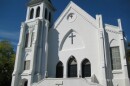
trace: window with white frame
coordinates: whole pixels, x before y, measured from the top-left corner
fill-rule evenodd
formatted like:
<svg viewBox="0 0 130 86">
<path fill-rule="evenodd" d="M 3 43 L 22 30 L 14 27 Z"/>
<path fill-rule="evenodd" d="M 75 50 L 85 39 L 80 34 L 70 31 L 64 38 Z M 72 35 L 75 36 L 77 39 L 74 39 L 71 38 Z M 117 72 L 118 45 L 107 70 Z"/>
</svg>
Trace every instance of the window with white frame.
<svg viewBox="0 0 130 86">
<path fill-rule="evenodd" d="M 28 61 L 25 61 L 24 66 L 24 70 L 29 70 L 30 68 L 30 60 L 26 60 Z"/>
<path fill-rule="evenodd" d="M 119 46 L 115 46 L 117 47 L 111 47 L 110 50 L 111 56 L 111 60 L 112 70 L 117 70 L 121 69 L 121 60 L 120 55 Z"/>
</svg>

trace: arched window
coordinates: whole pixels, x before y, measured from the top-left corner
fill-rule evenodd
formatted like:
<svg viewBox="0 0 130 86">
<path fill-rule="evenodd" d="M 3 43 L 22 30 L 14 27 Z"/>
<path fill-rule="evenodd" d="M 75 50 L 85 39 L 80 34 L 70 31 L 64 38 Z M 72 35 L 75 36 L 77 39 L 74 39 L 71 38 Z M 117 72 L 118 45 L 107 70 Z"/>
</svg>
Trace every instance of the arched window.
<svg viewBox="0 0 130 86">
<path fill-rule="evenodd" d="M 82 75 L 83 79 L 85 77 L 90 77 L 91 75 L 91 65 L 89 60 L 87 59 L 85 59 L 82 63 Z"/>
<path fill-rule="evenodd" d="M 49 12 L 49 20 L 51 23 L 51 12 Z"/>
<path fill-rule="evenodd" d="M 45 19 L 47 19 L 47 17 L 48 13 L 47 8 L 45 8 Z"/>
<path fill-rule="evenodd" d="M 40 7 L 38 7 L 36 11 L 36 17 L 39 17 L 40 15 Z"/>
<path fill-rule="evenodd" d="M 77 61 L 76 60 L 72 55 L 68 62 L 68 77 L 77 77 Z"/>
<path fill-rule="evenodd" d="M 31 38 L 31 42 L 30 47 L 32 47 L 33 39 L 34 41 L 34 36 L 35 32 L 32 32 Z"/>
<path fill-rule="evenodd" d="M 30 68 L 30 60 L 28 60 L 24 62 L 24 70 L 29 70 Z"/>
<path fill-rule="evenodd" d="M 30 12 L 30 19 L 33 19 L 34 11 L 33 7 Z"/>
<path fill-rule="evenodd" d="M 122 68 L 121 65 L 121 60 L 120 53 L 119 46 L 113 46 L 115 47 L 110 47 L 111 61 L 112 70 L 120 70 Z"/>
<path fill-rule="evenodd" d="M 25 48 L 28 47 L 28 43 L 29 33 L 26 33 L 25 42 Z"/>
<path fill-rule="evenodd" d="M 59 61 L 56 67 L 56 78 L 63 78 L 63 64 L 60 60 L 60 63 Z"/>
</svg>

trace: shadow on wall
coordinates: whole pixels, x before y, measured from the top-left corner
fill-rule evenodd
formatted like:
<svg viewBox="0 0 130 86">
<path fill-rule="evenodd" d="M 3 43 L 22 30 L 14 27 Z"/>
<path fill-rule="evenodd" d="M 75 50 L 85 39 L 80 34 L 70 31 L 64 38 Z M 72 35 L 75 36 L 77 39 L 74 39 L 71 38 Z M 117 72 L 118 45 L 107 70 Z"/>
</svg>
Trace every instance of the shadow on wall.
<svg viewBox="0 0 130 86">
<path fill-rule="evenodd" d="M 58 54 L 59 46 L 58 47 L 59 41 L 59 34 L 56 29 L 50 29 L 49 34 L 48 47 L 49 48 L 48 51 L 48 77 L 50 77 L 55 78 L 56 76 L 56 66 L 58 63 L 59 62 L 60 62 Z"/>
<path fill-rule="evenodd" d="M 127 64 L 129 78 L 130 78 L 130 42 L 128 43 L 127 56 L 127 62 L 128 66 Z"/>
<path fill-rule="evenodd" d="M 106 62 L 107 60 L 106 65 L 106 74 L 107 80 L 108 80 L 110 81 L 106 84 L 109 86 L 113 86 L 112 81 L 111 81 L 113 78 L 112 70 L 112 66 L 109 64 L 111 64 L 111 60 L 110 49 L 109 37 L 107 32 L 105 32 L 105 34 L 106 38 L 105 36 L 106 40 L 105 38 L 106 44 L 105 42 L 106 46 L 105 44 L 106 48 L 106 53 L 107 51 L 106 56 Z"/>
</svg>

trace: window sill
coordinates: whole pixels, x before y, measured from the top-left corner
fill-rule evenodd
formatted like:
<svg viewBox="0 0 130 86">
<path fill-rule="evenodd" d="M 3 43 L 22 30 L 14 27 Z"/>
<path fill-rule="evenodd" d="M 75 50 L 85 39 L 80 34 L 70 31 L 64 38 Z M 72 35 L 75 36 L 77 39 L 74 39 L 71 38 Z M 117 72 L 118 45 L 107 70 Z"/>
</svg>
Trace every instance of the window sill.
<svg viewBox="0 0 130 86">
<path fill-rule="evenodd" d="M 29 75 L 29 70 L 24 70 L 22 74 L 20 75 L 26 76 L 24 75 Z"/>
<path fill-rule="evenodd" d="M 25 49 L 26 52 L 31 52 L 31 47 L 28 47 L 26 48 Z"/>
<path fill-rule="evenodd" d="M 115 74 L 121 74 L 122 72 L 122 70 L 113 70 L 112 73 Z"/>
</svg>

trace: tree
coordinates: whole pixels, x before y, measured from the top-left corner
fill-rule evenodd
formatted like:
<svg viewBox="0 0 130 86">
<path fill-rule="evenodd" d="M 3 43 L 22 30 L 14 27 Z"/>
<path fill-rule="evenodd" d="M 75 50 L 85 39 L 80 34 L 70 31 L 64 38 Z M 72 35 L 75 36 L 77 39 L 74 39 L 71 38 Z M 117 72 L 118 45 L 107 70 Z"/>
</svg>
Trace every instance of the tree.
<svg viewBox="0 0 130 86">
<path fill-rule="evenodd" d="M 0 41 L 0 86 L 10 86 L 11 84 L 12 74 L 14 67 L 13 69 L 14 65 L 15 57 L 15 53 L 12 45 L 9 41 L 3 40 L 4 41 Z"/>
</svg>

